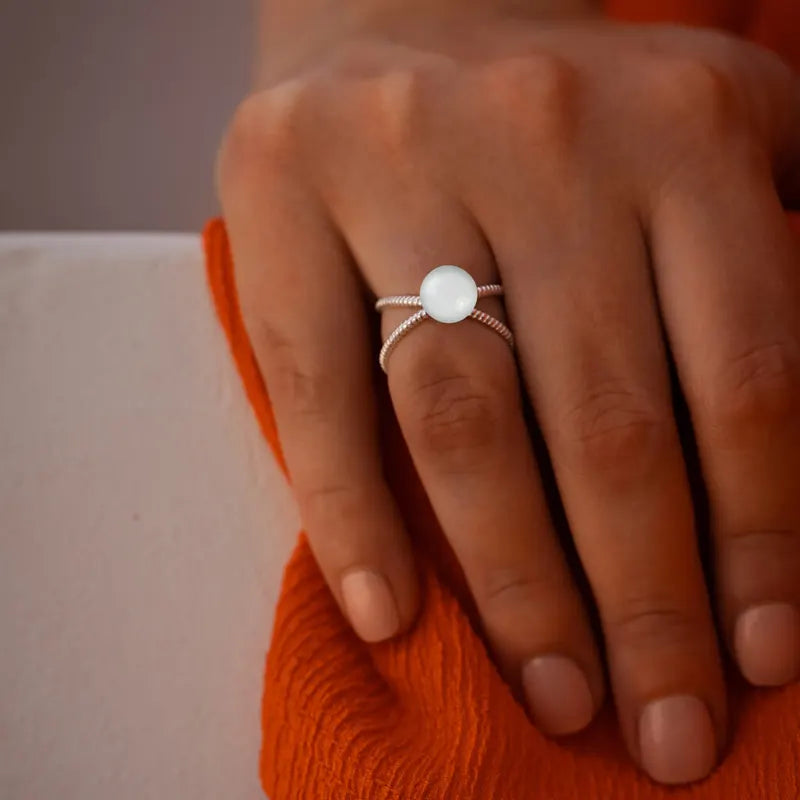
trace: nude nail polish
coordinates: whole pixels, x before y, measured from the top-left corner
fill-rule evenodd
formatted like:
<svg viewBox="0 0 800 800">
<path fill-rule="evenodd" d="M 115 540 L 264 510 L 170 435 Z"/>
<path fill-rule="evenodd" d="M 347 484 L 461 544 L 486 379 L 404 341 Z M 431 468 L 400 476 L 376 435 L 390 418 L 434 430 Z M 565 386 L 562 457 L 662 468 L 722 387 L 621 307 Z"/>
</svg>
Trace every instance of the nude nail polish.
<svg viewBox="0 0 800 800">
<path fill-rule="evenodd" d="M 681 784 L 701 779 L 710 773 L 716 762 L 715 733 L 707 705 L 697 697 L 689 695 L 672 695 L 652 701 L 645 708 L 641 715 L 639 723 L 639 738 L 642 766 L 655 781 L 667 784 Z"/>
<path fill-rule="evenodd" d="M 594 702 L 584 673 L 572 659 L 561 655 L 550 654 L 531 659 L 523 669 L 523 683 L 528 703 L 534 722 L 541 731 L 549 735 L 565 735 L 582 729 L 588 725 L 594 714 Z"/>
<path fill-rule="evenodd" d="M 800 672 L 800 612 L 793 606 L 787 603 L 772 603 L 752 607 L 743 612 L 737 620 L 734 639 L 735 652 L 743 675 L 755 686 L 779 686 L 797 679 Z"/>
<path fill-rule="evenodd" d="M 359 569 L 346 574 L 340 584 L 346 612 L 355 631 L 366 642 L 378 642 L 392 637 L 399 630 L 399 616 L 390 587 L 383 576 L 371 570 Z"/>
</svg>

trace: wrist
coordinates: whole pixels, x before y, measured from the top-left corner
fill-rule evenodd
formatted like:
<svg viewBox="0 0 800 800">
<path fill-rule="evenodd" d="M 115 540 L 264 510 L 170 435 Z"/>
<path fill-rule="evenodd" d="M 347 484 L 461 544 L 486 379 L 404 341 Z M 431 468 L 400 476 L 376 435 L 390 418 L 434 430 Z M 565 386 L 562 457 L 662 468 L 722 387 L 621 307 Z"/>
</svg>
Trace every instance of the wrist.
<svg viewBox="0 0 800 800">
<path fill-rule="evenodd" d="M 466 22 L 484 17 L 504 16 L 546 21 L 595 17 L 600 14 L 601 0 L 260 0 L 256 76 L 257 83 L 262 84 L 301 63 L 318 51 L 350 36 L 366 33 L 399 34 Z"/>
</svg>

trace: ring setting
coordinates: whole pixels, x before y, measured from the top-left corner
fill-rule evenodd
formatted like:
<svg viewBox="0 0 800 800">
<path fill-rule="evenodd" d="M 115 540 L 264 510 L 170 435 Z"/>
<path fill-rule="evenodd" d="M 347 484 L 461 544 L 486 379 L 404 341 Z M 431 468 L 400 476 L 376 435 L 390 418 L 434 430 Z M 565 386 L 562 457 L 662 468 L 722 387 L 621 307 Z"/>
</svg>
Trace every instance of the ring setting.
<svg viewBox="0 0 800 800">
<path fill-rule="evenodd" d="M 502 296 L 504 292 L 501 284 L 488 284 L 479 286 L 467 271 L 455 265 L 441 265 L 431 270 L 422 281 L 418 295 L 398 295 L 378 299 L 374 309 L 379 312 L 389 308 L 405 307 L 418 309 L 392 332 L 383 344 L 379 356 L 380 367 L 386 372 L 388 357 L 400 340 L 421 323 L 429 319 L 446 324 L 453 324 L 472 318 L 498 333 L 514 349 L 514 339 L 511 330 L 499 320 L 476 308 L 481 297 Z"/>
</svg>

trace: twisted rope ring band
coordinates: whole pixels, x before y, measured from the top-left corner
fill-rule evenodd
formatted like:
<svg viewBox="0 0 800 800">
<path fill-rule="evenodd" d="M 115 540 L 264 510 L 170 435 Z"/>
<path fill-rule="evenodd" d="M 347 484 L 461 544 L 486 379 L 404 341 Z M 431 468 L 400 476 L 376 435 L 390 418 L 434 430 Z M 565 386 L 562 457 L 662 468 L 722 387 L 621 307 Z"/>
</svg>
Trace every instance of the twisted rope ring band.
<svg viewBox="0 0 800 800">
<path fill-rule="evenodd" d="M 509 328 L 499 320 L 475 307 L 478 300 L 484 297 L 503 296 L 504 290 L 500 284 L 476 285 L 469 273 L 454 265 L 443 265 L 429 272 L 422 282 L 419 296 L 399 295 L 380 298 L 375 304 L 375 310 L 380 312 L 388 308 L 414 308 L 419 309 L 398 326 L 386 339 L 379 354 L 379 362 L 383 371 L 387 372 L 388 357 L 400 341 L 425 320 L 430 319 L 445 323 L 454 323 L 469 318 L 476 320 L 500 335 L 513 350 L 514 338 Z"/>
</svg>

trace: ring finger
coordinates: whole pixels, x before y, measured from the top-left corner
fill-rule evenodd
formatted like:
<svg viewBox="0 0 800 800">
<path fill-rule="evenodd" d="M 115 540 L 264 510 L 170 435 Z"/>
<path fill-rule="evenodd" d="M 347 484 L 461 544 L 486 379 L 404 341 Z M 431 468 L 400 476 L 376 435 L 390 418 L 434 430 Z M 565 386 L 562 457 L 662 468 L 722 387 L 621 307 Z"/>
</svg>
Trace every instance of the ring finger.
<svg viewBox="0 0 800 800">
<path fill-rule="evenodd" d="M 389 387 L 398 420 L 432 507 L 463 568 L 480 613 L 488 637 L 507 678 L 514 685 L 522 685 L 535 722 L 546 734 L 568 734 L 587 725 L 603 700 L 602 669 L 582 602 L 553 530 L 523 415 L 516 365 L 506 342 L 486 327 L 469 320 L 453 326 L 427 320 L 396 346 L 387 363 Z M 401 208 L 403 192 L 395 187 L 381 207 L 380 219 L 360 208 L 357 229 L 350 228 L 351 245 L 377 296 L 415 293 L 427 271 L 439 263 L 456 261 L 481 285 L 498 280 L 492 258 L 479 231 L 456 209 L 433 191 L 417 190 L 407 195 L 409 203 Z M 384 337 L 413 311 L 384 310 Z M 502 318 L 502 304 L 496 297 L 480 300 L 479 308 Z M 431 230 L 427 221 L 435 217 L 438 229 Z M 404 222 L 387 226 L 385 219 Z M 402 250 L 394 243 L 409 242 Z"/>
</svg>

